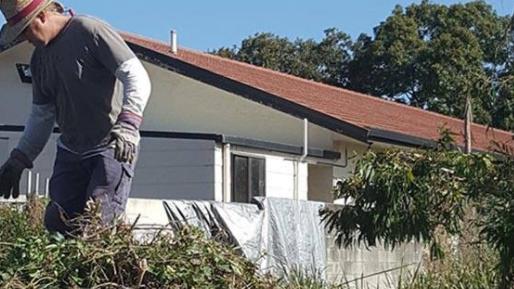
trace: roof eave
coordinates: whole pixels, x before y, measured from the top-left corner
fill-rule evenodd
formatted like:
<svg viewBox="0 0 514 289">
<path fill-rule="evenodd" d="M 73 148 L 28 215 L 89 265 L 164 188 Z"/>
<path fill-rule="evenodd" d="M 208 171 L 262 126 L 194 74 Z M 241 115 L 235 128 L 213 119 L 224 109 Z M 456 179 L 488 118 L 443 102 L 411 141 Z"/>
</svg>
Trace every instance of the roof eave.
<svg viewBox="0 0 514 289">
<path fill-rule="evenodd" d="M 215 73 L 203 68 L 137 44 L 126 40 L 127 43 L 130 47 L 141 59 L 165 69 L 172 71 L 218 88 L 238 95 L 301 119 L 306 118 L 313 123 L 366 144 L 377 142 L 410 147 L 420 147 L 424 148 L 433 147 L 437 145 L 436 141 L 397 132 L 376 128 L 368 128 L 359 126 L 330 116 L 320 112 L 251 86 Z M 0 53 L 15 47 L 24 41 L 18 41 L 6 46 L 0 46 Z M 477 151 L 486 151 L 482 149 L 474 149 Z"/>
<path fill-rule="evenodd" d="M 288 114 L 301 119 L 307 118 L 310 122 L 349 137 L 363 143 L 368 143 L 368 135 L 369 131 L 365 128 L 340 120 L 294 102 L 285 99 L 281 97 L 229 78 L 195 65 L 167 55 L 128 41 L 130 48 L 143 60 L 160 67 L 199 81 L 209 85 L 237 95 Z"/>
<path fill-rule="evenodd" d="M 369 128 L 368 140 L 371 142 L 379 142 L 402 146 L 413 147 L 419 147 L 432 148 L 437 146 L 437 142 L 433 140 L 413 136 L 393 131 L 376 128 Z"/>
</svg>

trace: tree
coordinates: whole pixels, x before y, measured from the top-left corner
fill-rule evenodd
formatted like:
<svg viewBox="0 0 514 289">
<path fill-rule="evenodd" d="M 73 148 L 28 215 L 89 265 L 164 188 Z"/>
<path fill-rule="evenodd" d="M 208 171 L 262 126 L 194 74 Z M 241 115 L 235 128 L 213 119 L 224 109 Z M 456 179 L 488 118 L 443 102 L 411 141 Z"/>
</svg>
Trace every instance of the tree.
<svg viewBox="0 0 514 289">
<path fill-rule="evenodd" d="M 477 211 L 471 222 L 476 227 L 482 240 L 498 252 L 500 259 L 498 266 L 503 289 L 507 289 L 514 281 L 514 181 L 514 150 L 511 144 L 503 144 L 503 148 L 497 154 L 487 153 L 464 154 L 456 150 L 452 150 L 451 139 L 446 132 L 439 147 L 435 149 L 409 151 L 393 149 L 377 152 L 368 151 L 356 164 L 354 175 L 345 180 L 336 193 L 337 198 L 353 199 L 349 205 L 323 210 L 322 215 L 328 229 L 336 233 L 336 241 L 341 246 L 350 247 L 356 242 L 375 247 L 377 239 L 392 247 L 414 240 L 427 244 L 433 257 L 443 257 L 439 237 L 441 233 L 460 236 L 463 232 L 463 223 L 469 210 Z"/>
<path fill-rule="evenodd" d="M 221 48 L 211 52 L 218 55 L 294 75 L 304 78 L 322 82 L 337 86 L 345 86 L 347 82 L 347 71 L 348 63 L 351 58 L 351 41 L 348 35 L 334 28 L 324 30 L 324 37 L 319 43 L 309 38 L 308 40 L 298 39 L 292 41 L 287 38 L 277 36 L 271 33 L 259 33 L 247 38 L 242 41 L 240 49 L 236 47 L 230 48 Z"/>
<path fill-rule="evenodd" d="M 514 88 L 511 65 L 513 38 L 510 18 L 498 16 L 491 7 L 483 1 L 477 1 L 449 6 L 433 4 L 426 0 L 418 4 L 414 4 L 404 9 L 397 5 L 391 16 L 375 28 L 374 38 L 362 34 L 353 46 L 353 56 L 349 70 L 349 88 L 448 115 L 463 118 L 467 96 L 471 96 L 474 106 L 475 121 L 505 129 L 513 129 L 512 120 L 514 113 L 512 102 L 512 92 Z"/>
</svg>

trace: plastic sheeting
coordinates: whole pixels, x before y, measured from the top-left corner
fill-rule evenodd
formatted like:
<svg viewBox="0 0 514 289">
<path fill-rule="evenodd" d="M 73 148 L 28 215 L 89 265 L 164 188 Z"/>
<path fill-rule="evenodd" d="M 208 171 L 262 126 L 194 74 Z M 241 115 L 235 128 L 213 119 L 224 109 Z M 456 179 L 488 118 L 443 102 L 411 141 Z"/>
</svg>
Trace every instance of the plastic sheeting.
<svg viewBox="0 0 514 289">
<path fill-rule="evenodd" d="M 198 201 L 168 201 L 163 203 L 171 225 L 176 229 L 184 225 L 190 225 L 202 229 L 208 237 L 216 238 L 229 243 L 240 249 L 244 256 L 257 263 L 263 272 L 281 273 L 292 268 L 300 269 L 306 272 L 317 273 L 324 272 L 326 265 L 326 248 L 325 231 L 318 212 L 326 205 L 324 203 L 268 198 L 256 198 L 253 204 L 225 203 Z"/>
</svg>

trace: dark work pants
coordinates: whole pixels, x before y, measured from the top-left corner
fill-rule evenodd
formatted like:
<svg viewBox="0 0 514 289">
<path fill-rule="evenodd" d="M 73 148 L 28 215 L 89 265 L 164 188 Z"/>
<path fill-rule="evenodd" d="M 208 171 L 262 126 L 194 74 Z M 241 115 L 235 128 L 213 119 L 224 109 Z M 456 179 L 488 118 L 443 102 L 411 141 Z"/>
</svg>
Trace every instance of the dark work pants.
<svg viewBox="0 0 514 289">
<path fill-rule="evenodd" d="M 131 164 L 121 163 L 114 158 L 114 149 L 107 149 L 88 156 L 77 155 L 59 147 L 57 153 L 53 174 L 50 180 L 50 200 L 45 213 L 45 226 L 50 232 L 70 233 L 73 228 L 62 218 L 69 219 L 75 218 L 84 212 L 87 201 L 93 200 L 99 203 L 103 222 L 107 224 L 123 214 L 127 203 L 132 181 L 135 162 Z"/>
</svg>

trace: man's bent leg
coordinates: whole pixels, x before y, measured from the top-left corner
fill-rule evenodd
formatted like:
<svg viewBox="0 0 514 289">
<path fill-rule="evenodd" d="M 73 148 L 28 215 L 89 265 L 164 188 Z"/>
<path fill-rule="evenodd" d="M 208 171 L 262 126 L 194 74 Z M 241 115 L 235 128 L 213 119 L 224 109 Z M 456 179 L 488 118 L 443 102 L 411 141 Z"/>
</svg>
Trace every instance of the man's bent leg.
<svg viewBox="0 0 514 289">
<path fill-rule="evenodd" d="M 133 164 L 121 163 L 114 158 L 114 149 L 109 149 L 100 155 L 95 157 L 94 167 L 89 185 L 87 189 L 88 196 L 100 203 L 102 218 L 105 223 L 110 223 L 118 217 L 124 214 L 131 187 L 135 163 L 135 159 Z"/>
<path fill-rule="evenodd" d="M 50 202 L 47 207 L 45 214 L 45 225 L 48 230 L 52 232 L 59 232 L 63 234 L 70 233 L 73 229 L 67 221 L 78 216 L 83 212 L 87 199 L 87 188 L 90 178 L 88 171 L 81 163 L 80 157 L 58 147 L 57 155 L 54 167 L 54 171 L 50 181 Z"/>
</svg>

